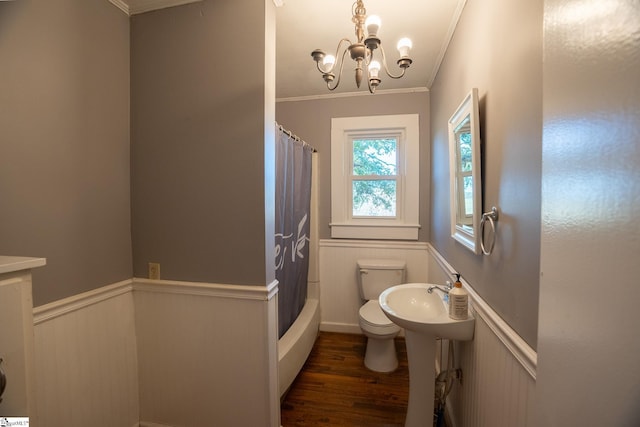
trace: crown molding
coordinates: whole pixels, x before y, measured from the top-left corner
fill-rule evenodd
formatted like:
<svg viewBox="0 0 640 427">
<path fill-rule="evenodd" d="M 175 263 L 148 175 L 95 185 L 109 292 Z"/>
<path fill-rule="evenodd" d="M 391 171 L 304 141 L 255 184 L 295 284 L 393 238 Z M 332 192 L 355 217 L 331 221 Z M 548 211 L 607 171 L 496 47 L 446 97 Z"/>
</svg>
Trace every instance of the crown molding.
<svg viewBox="0 0 640 427">
<path fill-rule="evenodd" d="M 371 96 L 370 92 L 368 91 L 351 92 L 331 93 L 316 95 L 292 97 L 278 98 L 277 97 L 276 102 L 286 102 L 303 101 L 325 99 L 352 97 L 363 96 Z M 415 88 L 394 89 L 380 90 L 376 90 L 375 95 L 405 94 L 410 93 L 429 92 L 428 87 L 413 87 Z"/>
<path fill-rule="evenodd" d="M 156 10 L 176 6 L 203 1 L 201 0 L 110 0 L 108 1 L 130 16 Z"/>
<path fill-rule="evenodd" d="M 427 87 L 431 87 L 433 84 L 441 66 L 445 55 L 453 38 L 454 34 L 463 11 L 466 5 L 466 0 L 458 0 L 458 1 L 454 15 L 447 32 L 446 36 L 442 45 L 431 74 L 427 83 Z"/>
<path fill-rule="evenodd" d="M 129 6 L 125 1 L 121 0 L 109 0 L 110 4 L 111 3 L 125 13 L 125 14 L 130 15 Z"/>
</svg>

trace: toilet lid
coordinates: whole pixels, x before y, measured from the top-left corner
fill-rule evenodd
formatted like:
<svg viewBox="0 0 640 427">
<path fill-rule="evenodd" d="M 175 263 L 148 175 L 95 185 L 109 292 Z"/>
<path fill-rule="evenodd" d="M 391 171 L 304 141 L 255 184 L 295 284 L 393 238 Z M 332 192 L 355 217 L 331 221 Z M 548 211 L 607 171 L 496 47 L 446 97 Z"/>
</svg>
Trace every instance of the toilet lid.
<svg viewBox="0 0 640 427">
<path fill-rule="evenodd" d="M 366 303 L 360 308 L 359 313 L 362 319 L 374 325 L 393 325 L 393 323 L 384 313 L 379 305 L 378 301 L 372 300 Z"/>
</svg>

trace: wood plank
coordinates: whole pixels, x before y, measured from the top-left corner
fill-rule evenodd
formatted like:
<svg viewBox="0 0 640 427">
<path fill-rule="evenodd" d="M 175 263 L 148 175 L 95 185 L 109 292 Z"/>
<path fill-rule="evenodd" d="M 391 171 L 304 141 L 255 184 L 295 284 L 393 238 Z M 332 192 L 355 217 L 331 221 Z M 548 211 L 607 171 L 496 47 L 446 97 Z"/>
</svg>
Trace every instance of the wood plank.
<svg viewBox="0 0 640 427">
<path fill-rule="evenodd" d="M 408 400 L 409 378 L 405 344 L 403 338 L 396 338 L 396 347 L 399 359 L 399 368 L 391 373 L 379 373 L 368 370 L 364 365 L 364 357 L 366 346 L 366 337 L 362 335 L 321 332 L 306 363 L 283 400 L 281 406 L 281 422 L 283 427 L 314 426 L 400 427 L 404 425 Z"/>
</svg>

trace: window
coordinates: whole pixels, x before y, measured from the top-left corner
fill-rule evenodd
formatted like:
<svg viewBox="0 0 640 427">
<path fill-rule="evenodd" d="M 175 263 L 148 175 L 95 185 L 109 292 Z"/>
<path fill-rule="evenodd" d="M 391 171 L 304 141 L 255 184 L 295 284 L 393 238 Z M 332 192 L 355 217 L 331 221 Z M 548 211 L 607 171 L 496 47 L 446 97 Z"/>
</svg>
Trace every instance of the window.
<svg viewBox="0 0 640 427">
<path fill-rule="evenodd" d="M 418 114 L 408 115 L 376 116 L 332 119 L 331 163 L 332 169 L 332 238 L 396 239 L 417 240 L 419 227 L 418 220 L 419 145 Z"/>
</svg>

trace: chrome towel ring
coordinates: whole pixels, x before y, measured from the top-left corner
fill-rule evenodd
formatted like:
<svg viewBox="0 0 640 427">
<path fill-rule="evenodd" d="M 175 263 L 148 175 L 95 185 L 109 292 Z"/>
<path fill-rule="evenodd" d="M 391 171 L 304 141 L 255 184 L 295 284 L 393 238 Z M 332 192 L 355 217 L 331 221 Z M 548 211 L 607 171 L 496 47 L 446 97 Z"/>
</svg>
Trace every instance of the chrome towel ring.
<svg viewBox="0 0 640 427">
<path fill-rule="evenodd" d="M 495 223 L 498 219 L 498 209 L 494 206 L 490 212 L 483 213 L 480 224 L 480 242 L 482 253 L 485 255 L 490 255 L 494 248 L 496 237 L 496 227 Z M 487 249 L 484 243 L 485 237 L 485 222 L 489 222 L 491 229 L 491 237 L 490 244 Z"/>
</svg>

